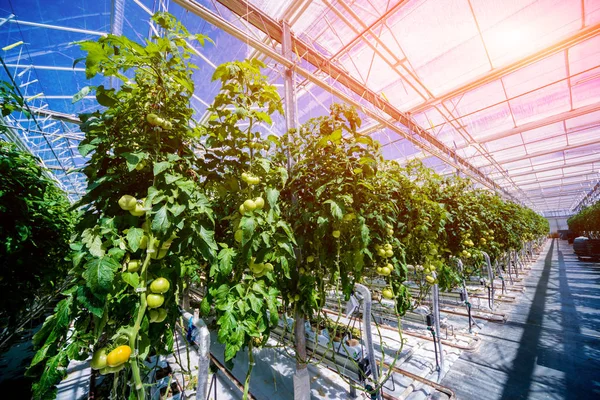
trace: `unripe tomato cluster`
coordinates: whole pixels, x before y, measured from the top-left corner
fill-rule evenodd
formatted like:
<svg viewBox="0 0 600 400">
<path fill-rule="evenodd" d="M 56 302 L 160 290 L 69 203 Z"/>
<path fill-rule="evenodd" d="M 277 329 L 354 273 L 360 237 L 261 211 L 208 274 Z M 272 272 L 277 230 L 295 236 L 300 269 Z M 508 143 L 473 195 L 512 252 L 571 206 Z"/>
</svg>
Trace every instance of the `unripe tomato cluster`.
<svg viewBox="0 0 600 400">
<path fill-rule="evenodd" d="M 126 345 L 122 345 L 117 347 L 108 353 L 106 348 L 98 349 L 93 355 L 90 365 L 92 369 L 99 370 L 102 375 L 119 372 L 120 370 L 124 368 L 130 357 L 132 352 L 130 346 Z"/>
<path fill-rule="evenodd" d="M 250 212 L 264 208 L 265 204 L 265 202 L 263 198 L 262 197 L 258 197 L 253 200 L 251 199 L 246 199 L 242 205 L 240 205 L 239 210 L 242 215 L 248 212 Z"/>
<path fill-rule="evenodd" d="M 128 195 L 124 195 L 119 199 L 118 203 L 121 209 L 129 211 L 131 215 L 139 217 L 140 216 L 145 215 L 146 211 L 144 207 L 145 198 L 139 200 L 132 196 Z"/>
<path fill-rule="evenodd" d="M 146 118 L 147 122 L 154 126 L 158 126 L 165 130 L 169 130 L 172 129 L 172 123 L 169 121 L 159 117 L 158 115 L 151 113 L 149 113 Z"/>
<path fill-rule="evenodd" d="M 252 273 L 258 278 L 264 276 L 267 272 L 271 272 L 274 268 L 272 264 L 270 263 L 254 263 L 255 259 L 256 258 L 252 257 L 249 264 L 249 268 Z"/>
<path fill-rule="evenodd" d="M 382 246 L 378 245 L 374 246 L 376 250 L 378 255 L 383 258 L 390 258 L 394 256 L 392 244 L 388 243 L 387 243 Z"/>
<path fill-rule="evenodd" d="M 159 277 L 151 282 L 148 289 L 149 289 L 150 293 L 146 295 L 147 308 L 149 309 L 149 319 L 151 323 L 158 323 L 163 322 L 166 318 L 167 312 L 164 308 L 160 308 L 164 303 L 164 293 L 168 292 L 170 288 L 170 283 L 165 277 Z"/>
<path fill-rule="evenodd" d="M 249 185 L 256 185 L 260 183 L 260 178 L 252 175 L 248 173 L 245 172 L 241 174 L 241 179 L 246 183 Z"/>
</svg>

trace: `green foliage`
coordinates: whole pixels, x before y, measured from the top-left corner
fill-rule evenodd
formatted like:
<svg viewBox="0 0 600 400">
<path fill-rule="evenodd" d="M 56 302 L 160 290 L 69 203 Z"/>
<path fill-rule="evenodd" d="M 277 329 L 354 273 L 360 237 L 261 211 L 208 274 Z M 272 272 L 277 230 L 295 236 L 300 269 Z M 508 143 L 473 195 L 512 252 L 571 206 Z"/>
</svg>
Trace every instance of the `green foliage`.
<svg viewBox="0 0 600 400">
<path fill-rule="evenodd" d="M 217 246 L 214 240 L 214 216 L 209 199 L 200 187 L 204 171 L 194 152 L 198 145 L 198 130 L 190 124 L 192 113 L 189 102 L 194 90 L 191 67 L 187 62 L 192 53 L 184 39 L 204 40 L 203 36 L 191 35 L 170 14 L 158 13 L 153 18 L 165 33 L 141 45 L 126 38 L 109 35 L 94 42 L 84 42 L 81 47 L 87 51 L 86 70 L 89 79 L 99 73 L 122 80 L 119 90 L 101 86 L 87 89 L 95 92 L 98 103 L 106 107 L 104 111 L 83 115 L 81 129 L 87 135 L 79 147 L 81 154 L 91 156 L 83 171 L 90 182 L 87 191 L 77 205 L 84 213 L 77 227 L 76 241 L 73 245 L 71 278 L 74 282 L 53 316 L 49 317 L 34 342 L 39 349 L 27 374 L 40 377 L 34 389 L 34 398 L 51 398 L 54 386 L 62 377 L 62 369 L 70 359 L 87 359 L 90 349 L 113 348 L 126 343 L 134 350 L 126 368 L 117 374 L 114 388 L 121 394 L 130 391 L 129 398 L 144 398 L 145 390 L 142 384 L 143 360 L 150 354 L 167 354 L 172 351 L 175 323 L 179 315 L 178 308 L 179 297 L 190 268 L 203 260 L 213 262 L 217 256 Z M 146 301 L 146 288 L 150 282 L 159 277 L 168 278 L 171 289 L 164 294 L 163 308 L 167 310 L 167 319 L 160 323 L 150 323 Z M 125 194 L 139 199 L 134 207 L 141 210 L 138 217 L 120 207 L 119 200 Z M 75 328 L 68 341 L 66 326 L 75 322 Z M 138 261 L 137 269 L 128 271 L 129 261 Z"/>
<path fill-rule="evenodd" d="M 208 290 L 202 309 L 206 315 L 210 310 L 209 304 L 213 304 L 219 330 L 218 339 L 226 345 L 225 360 L 231 360 L 238 351 L 248 346 L 258 346 L 268 338 L 270 329 L 278 320 L 278 289 L 272 284 L 278 279 L 290 279 L 289 260 L 294 256 L 292 249 L 294 242 L 290 227 L 282 218 L 279 203 L 279 194 L 287 175 L 284 166 L 268 158 L 269 142 L 263 139 L 258 130 L 260 124 L 270 124 L 273 112 L 282 113 L 281 100 L 275 87 L 269 84 L 261 71 L 263 63 L 257 59 L 223 64 L 216 69 L 212 79 L 221 81 L 222 89 L 209 109 L 211 116 L 203 133 L 206 137 L 206 151 L 204 158 L 207 171 L 205 186 L 218 201 L 215 205 L 216 239 L 220 247 L 217 262 L 212 265 L 205 283 Z M 264 202 L 264 209 L 246 210 L 244 204 L 253 205 L 258 197 Z"/>
<path fill-rule="evenodd" d="M 574 231 L 577 235 L 592 234 L 597 235 L 600 230 L 600 202 L 596 202 L 596 203 L 583 209 L 576 214 L 570 217 L 567 222 L 570 230 Z"/>
<path fill-rule="evenodd" d="M 69 209 L 70 204 L 66 196 L 49 177 L 49 173 L 40 166 L 40 161 L 29 153 L 20 151 L 12 144 L 0 140 L 0 320 L 3 327 L 10 327 L 22 311 L 31 306 L 33 301 L 54 292 L 57 285 L 62 284 L 70 264 L 64 258 L 70 253 L 69 240 L 73 229 L 74 215 Z"/>
<path fill-rule="evenodd" d="M 9 115 L 13 112 L 22 112 L 28 117 L 30 116 L 29 112 L 25 109 L 24 105 L 25 105 L 23 98 L 19 95 L 13 86 L 7 82 L 3 81 L 0 81 L 0 113 L 3 118 Z M 0 132 L 3 132 L 6 128 L 4 124 L 0 124 Z"/>
<path fill-rule="evenodd" d="M 356 111 L 352 108 L 336 104 L 331 107 L 330 115 L 310 120 L 298 130 L 284 135 L 277 159 L 284 161 L 288 156 L 293 160 L 289 175 L 289 182 L 282 193 L 286 217 L 291 223 L 301 256 L 295 259 L 291 278 L 278 282 L 288 296 L 284 303 L 308 316 L 312 316 L 324 306 L 328 285 L 338 287 L 348 296 L 355 284 L 365 276 L 389 264 L 395 281 L 401 283 L 406 275 L 401 256 L 403 251 L 399 241 L 387 233 L 389 224 L 394 223 L 397 206 L 384 197 L 388 195 L 381 187 L 377 175 L 383 160 L 379 150 L 380 146 L 370 138 L 358 134 L 361 122 Z M 377 254 L 375 247 L 385 245 L 393 249 L 393 256 L 383 257 Z"/>
</svg>

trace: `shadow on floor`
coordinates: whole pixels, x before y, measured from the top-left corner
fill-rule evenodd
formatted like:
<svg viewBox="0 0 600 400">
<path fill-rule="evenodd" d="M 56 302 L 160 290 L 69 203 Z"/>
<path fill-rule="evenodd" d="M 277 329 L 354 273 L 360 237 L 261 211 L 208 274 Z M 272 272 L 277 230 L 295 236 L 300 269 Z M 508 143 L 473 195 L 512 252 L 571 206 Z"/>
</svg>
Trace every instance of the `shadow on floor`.
<svg viewBox="0 0 600 400">
<path fill-rule="evenodd" d="M 516 356 L 507 371 L 507 379 L 503 386 L 501 399 L 536 398 L 551 397 L 565 399 L 580 399 L 595 398 L 600 392 L 600 365 L 593 355 L 599 342 L 598 337 L 586 335 L 590 326 L 597 327 L 599 322 L 597 310 L 599 305 L 598 298 L 590 298 L 584 306 L 572 293 L 580 293 L 579 280 L 572 276 L 582 273 L 589 273 L 581 263 L 569 257 L 567 263 L 558 241 L 554 240 L 545 259 L 544 265 L 523 330 Z M 597 294 L 599 289 L 594 286 L 595 279 L 590 277 L 587 288 Z M 553 250 L 557 251 L 558 268 L 552 268 Z"/>
<path fill-rule="evenodd" d="M 533 381 L 533 374 L 537 357 L 537 349 L 541 338 L 543 318 L 546 300 L 546 296 L 552 263 L 552 257 L 555 243 L 555 239 L 553 239 L 549 250 L 546 256 L 542 273 L 535 292 L 531 307 L 529 311 L 525 326 L 519 345 L 519 349 L 508 374 L 501 398 L 505 400 L 515 399 L 515 394 L 520 398 L 527 398 Z"/>
</svg>

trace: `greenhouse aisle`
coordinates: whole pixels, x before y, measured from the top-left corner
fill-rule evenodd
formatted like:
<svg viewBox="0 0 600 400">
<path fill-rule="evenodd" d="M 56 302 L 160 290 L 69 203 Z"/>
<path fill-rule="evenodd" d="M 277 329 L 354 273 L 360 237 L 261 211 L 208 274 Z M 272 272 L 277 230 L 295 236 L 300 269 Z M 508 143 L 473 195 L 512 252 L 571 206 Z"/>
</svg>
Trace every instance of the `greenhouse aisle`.
<svg viewBox="0 0 600 400">
<path fill-rule="evenodd" d="M 554 239 L 549 241 L 525 281 L 526 291 L 512 310 L 507 322 L 502 325 L 489 324 L 481 334 L 483 342 L 478 353 L 465 353 L 452 366 L 442 383 L 452 388 L 460 399 L 583 399 L 600 398 L 600 264 L 579 261 L 566 241 Z"/>
</svg>

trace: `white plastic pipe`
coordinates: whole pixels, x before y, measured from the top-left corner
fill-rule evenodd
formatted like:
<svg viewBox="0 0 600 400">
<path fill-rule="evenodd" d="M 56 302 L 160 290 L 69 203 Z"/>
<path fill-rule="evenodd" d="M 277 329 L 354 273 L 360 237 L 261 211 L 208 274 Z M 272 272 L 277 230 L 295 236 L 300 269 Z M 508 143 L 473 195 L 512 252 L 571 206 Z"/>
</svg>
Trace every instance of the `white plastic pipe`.
<svg viewBox="0 0 600 400">
<path fill-rule="evenodd" d="M 199 358 L 198 363 L 198 381 L 196 391 L 196 400 L 206 400 L 209 382 L 210 352 L 210 334 L 206 325 L 202 319 L 196 318 L 190 313 L 183 310 L 182 315 L 185 321 L 192 319 L 194 325 L 198 331 L 196 342 L 198 349 L 198 354 Z"/>
<path fill-rule="evenodd" d="M 367 355 L 371 369 L 372 377 L 373 381 L 377 384 L 379 380 L 377 364 L 375 359 L 372 335 L 371 316 L 371 311 L 372 301 L 371 294 L 368 288 L 361 284 L 355 284 L 355 290 L 360 293 L 363 298 L 363 325 L 365 346 L 367 350 Z M 379 389 L 376 394 L 376 399 L 381 400 L 381 392 Z"/>
</svg>

